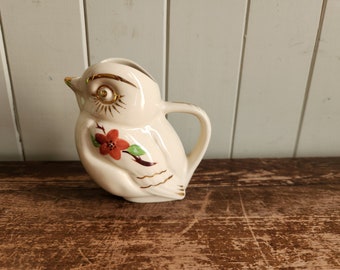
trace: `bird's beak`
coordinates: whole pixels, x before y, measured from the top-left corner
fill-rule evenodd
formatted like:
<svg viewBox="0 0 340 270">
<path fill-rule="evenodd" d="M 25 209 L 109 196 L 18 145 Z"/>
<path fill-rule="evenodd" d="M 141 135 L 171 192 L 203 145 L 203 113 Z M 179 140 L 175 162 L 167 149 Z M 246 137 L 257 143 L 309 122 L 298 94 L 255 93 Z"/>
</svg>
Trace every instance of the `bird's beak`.
<svg viewBox="0 0 340 270">
<path fill-rule="evenodd" d="M 76 85 L 77 79 L 79 78 L 73 77 L 65 77 L 64 81 L 68 87 L 69 86 L 75 93 L 78 93 L 79 91 Z"/>
<path fill-rule="evenodd" d="M 73 90 L 75 94 L 77 99 L 78 105 L 81 111 L 83 108 L 85 103 L 84 98 L 83 98 L 79 89 L 79 85 L 80 79 L 79 77 L 65 77 L 64 81 L 66 84 L 68 86 Z"/>
</svg>

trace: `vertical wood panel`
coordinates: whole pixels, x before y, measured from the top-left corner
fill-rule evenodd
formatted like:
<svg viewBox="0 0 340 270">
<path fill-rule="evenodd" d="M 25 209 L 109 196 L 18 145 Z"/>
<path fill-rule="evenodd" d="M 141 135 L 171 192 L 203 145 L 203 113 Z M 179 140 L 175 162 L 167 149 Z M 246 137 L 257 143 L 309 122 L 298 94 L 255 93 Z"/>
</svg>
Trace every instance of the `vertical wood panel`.
<svg viewBox="0 0 340 270">
<path fill-rule="evenodd" d="M 211 143 L 206 157 L 275 157 L 289 157 L 293 155 L 313 51 L 323 0 L 227 0 L 142 0 L 105 0 L 101 1 L 85 0 L 90 63 L 94 63 L 108 57 L 125 57 L 134 60 L 146 68 L 155 77 L 161 88 L 163 97 L 171 101 L 182 101 L 196 104 L 205 109 L 211 118 L 213 131 Z M 77 159 L 73 133 L 78 110 L 74 95 L 63 83 L 64 76 L 80 75 L 87 65 L 83 0 L 71 1 L 28 1 L 0 0 L 0 8 L 9 66 L 6 62 L 4 48 L 0 37 L 0 160 L 20 160 L 22 156 L 15 121 L 11 87 L 7 67 L 11 75 L 25 153 L 28 159 L 42 160 Z M 340 155 L 339 131 L 340 115 L 339 47 L 340 4 L 338 0 L 328 0 L 324 23 L 297 151 L 298 156 Z M 193 147 L 199 131 L 198 123 L 190 116 L 173 114 L 169 117 L 183 141 L 187 151 Z M 250 2 L 248 30 L 246 34 L 243 68 L 239 75 L 247 2 Z M 233 146 L 233 121 L 236 108 L 237 110 Z M 241 78 L 238 105 L 236 102 L 239 78 Z"/>
<path fill-rule="evenodd" d="M 213 133 L 206 157 L 228 157 L 230 150 L 230 141 L 232 133 L 233 118 L 242 45 L 242 39 L 246 9 L 246 1 L 235 0 L 231 1 L 216 0 L 212 1 L 198 0 L 184 1 L 175 0 L 170 2 L 169 71 L 168 97 L 170 101 L 182 101 L 196 104 L 203 108 L 211 118 Z M 198 122 L 189 116 L 182 115 L 170 115 L 169 119 L 177 129 L 187 151 L 193 147 L 199 131 Z"/>
<path fill-rule="evenodd" d="M 62 81 L 66 75 L 77 75 L 84 70 L 85 63 L 81 20 L 82 6 L 82 1 L 21 1 L 1 0 L 1 12 L 10 68 L 13 81 L 13 87 L 17 103 L 22 136 L 26 158 L 30 160 L 45 159 L 72 159 L 77 158 L 74 142 L 74 126 L 78 112 L 75 97 Z"/>
<path fill-rule="evenodd" d="M 14 161 L 18 161 L 23 159 L 21 145 L 15 121 L 14 103 L 8 70 L 5 50 L 2 32 L 2 28 L 0 24 L 0 161 L 7 161 L 9 160 Z"/>
<path fill-rule="evenodd" d="M 336 0 L 329 0 L 327 5 L 317 57 L 316 61 L 303 124 L 297 154 L 299 156 L 340 156 L 340 2 Z"/>
<path fill-rule="evenodd" d="M 259 0 L 251 1 L 249 21 L 240 94 L 236 127 L 233 157 L 288 157 L 293 155 L 309 69 L 318 26 L 322 3 L 322 0 L 303 0 L 299 1 L 291 0 Z"/>
<path fill-rule="evenodd" d="M 146 0 L 142 1 L 128 0 L 108 0 L 102 1 L 88 0 L 86 3 L 88 30 L 88 36 L 90 56 L 89 57 L 92 64 L 107 58 L 114 57 L 118 57 L 127 58 L 135 61 L 148 70 L 157 81 L 164 97 L 164 80 L 165 54 L 164 50 L 165 46 L 165 33 L 166 5 L 165 1 L 155 0 Z"/>
</svg>

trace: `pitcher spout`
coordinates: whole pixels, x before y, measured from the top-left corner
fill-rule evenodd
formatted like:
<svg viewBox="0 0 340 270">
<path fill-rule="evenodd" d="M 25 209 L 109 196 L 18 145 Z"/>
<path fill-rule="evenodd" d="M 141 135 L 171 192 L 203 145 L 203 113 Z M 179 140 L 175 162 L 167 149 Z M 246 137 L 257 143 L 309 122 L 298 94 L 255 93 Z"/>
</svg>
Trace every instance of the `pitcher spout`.
<svg viewBox="0 0 340 270">
<path fill-rule="evenodd" d="M 65 84 L 69 87 L 75 92 L 79 92 L 77 85 L 78 78 L 76 77 L 65 77 L 64 80 Z"/>
<path fill-rule="evenodd" d="M 65 84 L 72 89 L 76 96 L 78 105 L 80 109 L 82 109 L 84 105 L 84 101 L 82 97 L 79 89 L 78 84 L 80 78 L 78 77 L 65 77 L 64 80 Z"/>
</svg>

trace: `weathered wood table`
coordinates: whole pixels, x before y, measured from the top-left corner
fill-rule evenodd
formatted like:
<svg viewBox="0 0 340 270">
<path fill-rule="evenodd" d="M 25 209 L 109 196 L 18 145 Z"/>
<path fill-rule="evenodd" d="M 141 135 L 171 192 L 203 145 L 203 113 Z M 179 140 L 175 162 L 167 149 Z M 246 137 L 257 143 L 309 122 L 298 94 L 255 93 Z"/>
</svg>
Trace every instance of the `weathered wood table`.
<svg viewBox="0 0 340 270">
<path fill-rule="evenodd" d="M 98 187 L 86 174 L 79 162 L 0 162 L 0 269 L 328 269 L 340 269 L 340 158 L 314 158 L 305 159 L 204 160 L 194 175 L 183 201 L 148 204 L 131 203 L 107 193 Z"/>
</svg>

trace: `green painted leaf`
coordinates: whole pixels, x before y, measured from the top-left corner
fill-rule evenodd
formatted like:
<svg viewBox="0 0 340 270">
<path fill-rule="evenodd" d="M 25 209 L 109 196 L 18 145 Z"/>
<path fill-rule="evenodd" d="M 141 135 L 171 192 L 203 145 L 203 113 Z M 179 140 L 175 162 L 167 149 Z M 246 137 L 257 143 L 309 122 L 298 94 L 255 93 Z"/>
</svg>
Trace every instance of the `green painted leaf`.
<svg viewBox="0 0 340 270">
<path fill-rule="evenodd" d="M 133 144 L 135 145 L 131 145 L 127 150 L 129 153 L 135 156 L 140 156 L 145 154 L 145 152 L 140 146 Z"/>
<path fill-rule="evenodd" d="M 96 147 L 100 147 L 100 143 L 94 138 L 96 137 L 91 134 L 91 140 L 94 146 Z"/>
</svg>

